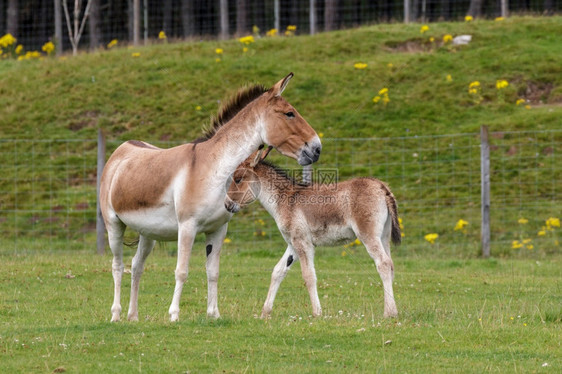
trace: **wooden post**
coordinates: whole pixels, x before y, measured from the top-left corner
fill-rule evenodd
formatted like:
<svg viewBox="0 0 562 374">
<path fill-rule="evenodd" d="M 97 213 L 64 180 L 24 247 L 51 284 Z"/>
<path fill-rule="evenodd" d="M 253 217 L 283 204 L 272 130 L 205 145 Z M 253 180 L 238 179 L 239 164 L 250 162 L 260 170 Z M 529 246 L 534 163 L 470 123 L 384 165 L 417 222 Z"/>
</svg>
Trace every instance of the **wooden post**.
<svg viewBox="0 0 562 374">
<path fill-rule="evenodd" d="M 506 18 L 508 17 L 508 0 L 501 0 L 501 17 Z"/>
<path fill-rule="evenodd" d="M 100 128 L 98 131 L 97 158 L 97 201 L 96 210 L 97 214 L 96 223 L 96 231 L 97 252 L 99 255 L 103 255 L 105 251 L 105 227 L 102 214 L 99 200 L 100 190 L 100 186 L 101 178 L 105 162 L 106 145 L 105 144 L 105 136 Z"/>
<path fill-rule="evenodd" d="M 404 0 L 404 23 L 406 23 L 406 24 L 410 22 L 410 0 Z"/>
<path fill-rule="evenodd" d="M 481 128 L 481 200 L 481 232 L 482 254 L 484 258 L 490 257 L 490 157 L 489 153 L 488 130 L 487 126 L 482 125 Z"/>
<path fill-rule="evenodd" d="M 148 45 L 148 0 L 144 0 L 143 3 L 143 31 L 144 45 Z"/>
<path fill-rule="evenodd" d="M 315 0 L 310 0 L 309 18 L 310 26 L 310 34 L 313 35 L 316 33 L 316 11 Z"/>
</svg>

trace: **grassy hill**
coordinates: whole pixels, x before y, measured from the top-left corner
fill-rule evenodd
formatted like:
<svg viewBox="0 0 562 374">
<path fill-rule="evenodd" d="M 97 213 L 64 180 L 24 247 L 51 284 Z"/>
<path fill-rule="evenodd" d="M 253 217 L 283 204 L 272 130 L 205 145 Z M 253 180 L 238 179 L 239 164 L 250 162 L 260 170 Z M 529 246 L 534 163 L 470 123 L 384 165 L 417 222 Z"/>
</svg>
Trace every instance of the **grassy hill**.
<svg viewBox="0 0 562 374">
<path fill-rule="evenodd" d="M 562 126 L 562 47 L 558 35 L 562 25 L 562 17 L 515 17 L 500 21 L 479 21 L 468 23 L 434 23 L 422 34 L 419 24 L 387 24 L 309 36 L 257 38 L 247 46 L 237 40 L 163 43 L 140 47 L 120 47 L 91 53 L 30 61 L 0 60 L 0 93 L 4 104 L 0 108 L 0 192 L 0 211 L 9 212 L 26 209 L 31 213 L 0 218 L 2 232 L 24 236 L 53 235 L 52 222 L 60 226 L 59 237 L 67 241 L 92 233 L 95 199 L 91 192 L 95 182 L 95 143 L 59 143 L 14 142 L 7 139 L 95 139 L 99 127 L 106 131 L 110 151 L 121 141 L 131 139 L 173 143 L 195 139 L 222 101 L 248 82 L 271 85 L 292 71 L 295 75 L 284 95 L 324 138 L 323 166 L 338 165 L 340 176 L 377 175 L 390 183 L 401 204 L 409 236 L 418 240 L 414 247 L 434 250 L 423 239 L 424 233 L 452 231 L 451 222 L 463 216 L 473 222 L 470 237 L 449 235 L 448 250 L 459 242 L 478 247 L 479 183 L 478 137 L 456 138 L 457 154 L 447 137 L 435 140 L 427 148 L 414 136 L 477 133 L 483 123 L 492 131 L 505 132 L 517 130 L 560 130 Z M 499 210 L 503 215 L 494 217 L 495 239 L 507 242 L 539 230 L 545 219 L 559 211 L 555 185 L 561 171 L 556 165 L 561 133 L 543 135 L 546 147 L 521 146 L 530 140 L 506 137 L 499 139 L 502 165 L 492 190 L 509 209 Z M 236 239 L 252 240 L 252 225 L 261 233 L 259 218 L 266 219 L 267 240 L 283 245 L 273 223 L 255 205 L 232 222 L 233 232 L 247 230 Z M 384 141 L 378 143 L 338 142 L 332 138 L 391 137 L 408 136 L 401 144 Z M 538 203 L 523 214 L 533 220 L 525 234 L 517 230 L 517 220 L 528 201 Z M 454 47 L 444 36 L 473 35 L 471 44 Z M 391 156 L 401 157 L 400 174 L 389 174 Z M 404 150 L 419 155 L 419 161 L 404 161 Z M 475 156 L 466 161 L 458 152 L 471 151 Z M 517 145 L 518 151 L 509 158 L 502 157 Z M 509 82 L 506 88 L 495 87 L 500 79 Z M 388 103 L 378 92 L 387 88 Z M 469 84 L 478 81 L 475 91 L 469 93 Z M 42 157 L 52 161 L 40 168 Z M 510 189 L 511 184 L 518 182 L 518 189 Z"/>
<path fill-rule="evenodd" d="M 118 139 L 189 140 L 199 136 L 202 126 L 218 108 L 218 102 L 232 94 L 243 84 L 256 82 L 271 85 L 292 70 L 296 75 L 285 95 L 314 127 L 326 137 L 370 137 L 474 132 L 485 122 L 495 131 L 560 127 L 560 105 L 562 101 L 562 47 L 558 35 L 562 25 L 562 17 L 538 18 L 515 18 L 502 21 L 480 21 L 469 23 L 435 23 L 422 35 L 419 24 L 387 24 L 310 36 L 261 38 L 249 45 L 246 54 L 240 41 L 189 42 L 124 48 L 82 54 L 77 57 L 50 58 L 40 61 L 0 60 L 0 91 L 4 104 L 0 108 L 0 137 L 5 138 L 36 138 L 39 130 L 43 138 L 94 138 L 98 126 L 107 130 L 109 137 Z M 470 34 L 474 38 L 468 46 L 454 47 L 442 41 L 445 34 L 453 35 Z M 468 93 L 469 84 L 474 81 L 481 82 L 481 103 L 477 105 Z M 374 104 L 372 100 L 382 88 L 388 88 L 390 102 Z M 508 80 L 509 85 L 499 96 L 495 84 L 500 79 Z M 532 110 L 514 104 L 520 98 L 527 100 Z M 364 70 L 353 68 L 358 61 L 368 65 Z M 215 53 L 216 47 L 225 50 L 221 56 Z"/>
</svg>

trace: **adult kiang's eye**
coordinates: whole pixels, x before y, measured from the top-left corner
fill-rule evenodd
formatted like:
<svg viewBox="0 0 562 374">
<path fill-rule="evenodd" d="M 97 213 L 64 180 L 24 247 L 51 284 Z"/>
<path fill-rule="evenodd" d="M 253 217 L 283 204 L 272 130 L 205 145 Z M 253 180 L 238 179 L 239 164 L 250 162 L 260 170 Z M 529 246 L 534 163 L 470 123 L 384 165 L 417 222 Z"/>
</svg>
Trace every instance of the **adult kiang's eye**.
<svg viewBox="0 0 562 374">
<path fill-rule="evenodd" d="M 295 114 L 291 111 L 288 112 L 284 114 L 289 118 L 294 118 L 295 116 Z"/>
</svg>

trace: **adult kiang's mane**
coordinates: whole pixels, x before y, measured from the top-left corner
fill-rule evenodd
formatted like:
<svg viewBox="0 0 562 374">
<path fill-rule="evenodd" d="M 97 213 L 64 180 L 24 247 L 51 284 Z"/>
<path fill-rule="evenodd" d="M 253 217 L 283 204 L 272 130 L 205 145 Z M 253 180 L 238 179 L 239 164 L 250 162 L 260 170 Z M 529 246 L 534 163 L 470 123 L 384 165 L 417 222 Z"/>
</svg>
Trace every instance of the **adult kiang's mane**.
<svg viewBox="0 0 562 374">
<path fill-rule="evenodd" d="M 216 132 L 233 118 L 245 107 L 263 94 L 269 90 L 265 86 L 258 84 L 242 87 L 233 98 L 227 101 L 227 103 L 221 106 L 216 116 L 212 117 L 210 122 L 203 136 L 193 142 L 198 143 L 208 140 L 214 136 Z"/>
</svg>

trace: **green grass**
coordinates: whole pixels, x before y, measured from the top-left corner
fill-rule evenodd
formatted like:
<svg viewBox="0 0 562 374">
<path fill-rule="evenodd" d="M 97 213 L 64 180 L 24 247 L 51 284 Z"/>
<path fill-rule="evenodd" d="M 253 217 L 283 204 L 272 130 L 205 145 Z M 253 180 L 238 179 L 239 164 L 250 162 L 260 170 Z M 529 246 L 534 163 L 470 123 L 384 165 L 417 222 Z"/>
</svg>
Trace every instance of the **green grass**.
<svg viewBox="0 0 562 374">
<path fill-rule="evenodd" d="M 257 319 L 266 294 L 271 270 L 277 259 L 227 248 L 222 256 L 219 302 L 222 318 L 216 321 L 206 319 L 206 282 L 203 246 L 198 246 L 192 258 L 189 278 L 183 293 L 179 323 L 169 323 L 167 312 L 173 291 L 175 259 L 159 248 L 148 260 L 140 291 L 140 322 L 109 323 L 112 297 L 110 256 L 95 256 L 81 251 L 19 254 L 10 252 L 1 254 L 0 281 L 0 371 L 5 372 L 81 372 L 350 372 L 558 372 L 562 364 L 560 349 L 562 319 L 560 293 L 562 274 L 561 257 L 555 256 L 546 261 L 500 260 L 430 260 L 420 257 L 395 257 L 395 291 L 400 318 L 389 320 L 382 319 L 382 289 L 374 265 L 363 250 L 344 257 L 334 250 L 319 250 L 316 262 L 319 289 L 324 315 L 320 318 L 310 318 L 310 305 L 298 266 L 290 272 L 280 290 L 270 321 Z M 130 277 L 124 276 L 122 306 L 126 317 Z"/>
</svg>

